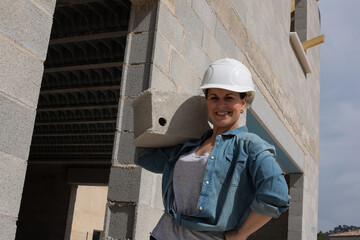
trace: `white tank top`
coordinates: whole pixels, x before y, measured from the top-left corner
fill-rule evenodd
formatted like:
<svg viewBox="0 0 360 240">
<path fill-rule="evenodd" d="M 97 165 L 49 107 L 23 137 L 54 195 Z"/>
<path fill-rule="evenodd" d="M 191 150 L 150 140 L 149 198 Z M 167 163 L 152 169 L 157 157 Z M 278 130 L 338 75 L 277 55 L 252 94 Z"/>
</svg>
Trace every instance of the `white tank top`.
<svg viewBox="0 0 360 240">
<path fill-rule="evenodd" d="M 176 163 L 174 168 L 173 181 L 174 194 L 175 198 L 174 203 L 175 210 L 182 215 L 192 215 L 195 213 L 200 195 L 203 182 L 204 175 L 209 154 L 207 153 L 201 156 L 196 156 L 195 153 L 198 147 L 195 148 L 181 156 Z M 164 213 L 162 217 L 151 234 L 158 240 L 218 240 L 219 238 L 194 231 L 189 230 L 180 226 L 177 226 L 172 223 L 171 217 Z"/>
</svg>

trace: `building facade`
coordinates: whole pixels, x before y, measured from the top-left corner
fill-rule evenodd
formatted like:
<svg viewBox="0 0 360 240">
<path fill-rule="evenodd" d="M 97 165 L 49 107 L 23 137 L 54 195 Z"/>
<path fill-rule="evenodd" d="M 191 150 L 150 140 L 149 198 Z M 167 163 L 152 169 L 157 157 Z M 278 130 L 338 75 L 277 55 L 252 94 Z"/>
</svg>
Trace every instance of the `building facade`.
<svg viewBox="0 0 360 240">
<path fill-rule="evenodd" d="M 202 94 L 198 89 L 204 72 L 210 63 L 220 58 L 229 57 L 242 61 L 251 71 L 256 88 L 256 97 L 243 122 L 249 126 L 249 130 L 258 134 L 276 146 L 280 165 L 286 174 L 291 197 L 290 210 L 277 219 L 273 219 L 249 239 L 316 239 L 318 198 L 319 135 L 320 77 L 320 46 L 307 45 L 320 35 L 320 14 L 316 0 L 280 0 L 264 1 L 242 0 L 79 0 L 6 0 L 0 2 L 0 215 L 1 236 L 5 239 L 70 239 L 77 186 L 108 186 L 103 235 L 105 239 L 146 239 L 163 211 L 160 188 L 161 176 L 146 171 L 136 165 L 136 151 L 133 141 L 135 136 L 141 144 L 153 144 L 151 139 L 159 139 L 158 144 L 192 138 L 183 132 L 181 123 L 187 120 L 182 110 L 197 111 L 196 106 L 187 100 Z M 144 104 L 131 106 L 141 93 Z M 195 122 L 188 127 L 198 128 Z"/>
<path fill-rule="evenodd" d="M 330 234 L 329 237 L 330 240 L 359 240 L 360 238 L 360 230 L 358 229 L 356 230 L 354 230 L 346 232 Z"/>
</svg>

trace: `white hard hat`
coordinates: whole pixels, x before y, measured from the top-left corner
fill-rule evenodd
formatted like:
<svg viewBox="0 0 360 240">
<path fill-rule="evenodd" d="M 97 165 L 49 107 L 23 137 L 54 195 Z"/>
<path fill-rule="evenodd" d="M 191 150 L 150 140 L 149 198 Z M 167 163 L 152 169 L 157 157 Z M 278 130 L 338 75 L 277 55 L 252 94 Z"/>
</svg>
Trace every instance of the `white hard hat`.
<svg viewBox="0 0 360 240">
<path fill-rule="evenodd" d="M 226 58 L 214 62 L 209 66 L 205 73 L 203 77 L 203 81 L 200 87 L 203 91 L 210 88 L 217 88 L 224 89 L 235 92 L 243 93 L 247 92 L 247 105 L 251 105 L 253 101 L 255 96 L 255 92 L 254 85 L 252 79 L 251 74 L 247 67 L 239 61 L 234 59 Z"/>
</svg>

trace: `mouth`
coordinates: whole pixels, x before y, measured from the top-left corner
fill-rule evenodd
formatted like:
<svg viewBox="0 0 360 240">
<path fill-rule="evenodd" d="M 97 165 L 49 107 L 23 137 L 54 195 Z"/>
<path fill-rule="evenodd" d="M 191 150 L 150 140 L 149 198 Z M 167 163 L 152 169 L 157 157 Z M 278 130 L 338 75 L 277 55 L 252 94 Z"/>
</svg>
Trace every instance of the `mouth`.
<svg viewBox="0 0 360 240">
<path fill-rule="evenodd" d="M 230 115 L 231 112 L 225 111 L 220 111 L 222 112 L 218 111 L 220 112 L 215 112 L 216 115 L 220 117 L 224 117 L 228 115 Z"/>
</svg>

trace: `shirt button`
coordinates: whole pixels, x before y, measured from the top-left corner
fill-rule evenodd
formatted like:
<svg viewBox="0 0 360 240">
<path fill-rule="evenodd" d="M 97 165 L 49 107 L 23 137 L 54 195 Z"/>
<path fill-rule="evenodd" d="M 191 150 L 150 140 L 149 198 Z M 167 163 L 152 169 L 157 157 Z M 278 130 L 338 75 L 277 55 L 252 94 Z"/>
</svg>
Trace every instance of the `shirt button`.
<svg viewBox="0 0 360 240">
<path fill-rule="evenodd" d="M 201 207 L 199 207 L 199 209 L 201 212 L 203 208 Z"/>
<path fill-rule="evenodd" d="M 214 158 L 214 156 L 212 156 L 209 158 L 213 160 Z"/>
<path fill-rule="evenodd" d="M 204 182 L 207 184 L 209 184 L 209 181 Z"/>
<path fill-rule="evenodd" d="M 217 147 L 219 144 L 220 143 L 216 143 Z"/>
</svg>

